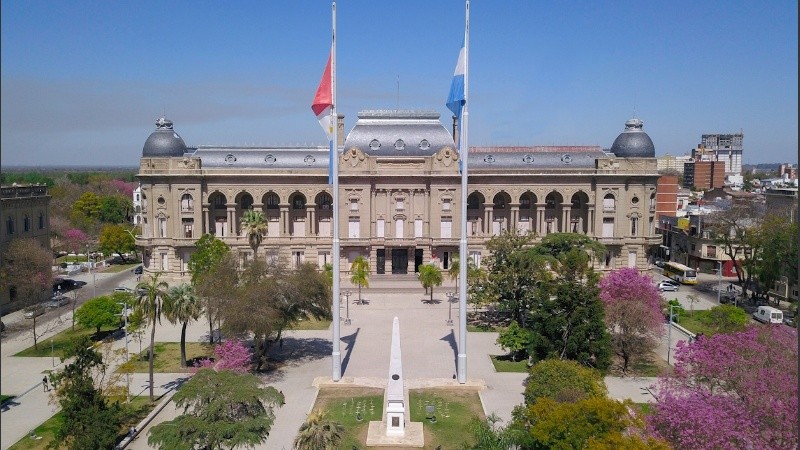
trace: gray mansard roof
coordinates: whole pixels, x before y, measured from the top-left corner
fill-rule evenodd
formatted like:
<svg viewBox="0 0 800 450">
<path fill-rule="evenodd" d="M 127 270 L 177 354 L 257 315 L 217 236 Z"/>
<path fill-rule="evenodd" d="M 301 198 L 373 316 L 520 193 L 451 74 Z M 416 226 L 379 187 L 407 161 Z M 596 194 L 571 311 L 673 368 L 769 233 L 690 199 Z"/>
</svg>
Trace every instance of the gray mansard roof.
<svg viewBox="0 0 800 450">
<path fill-rule="evenodd" d="M 267 169 L 327 169 L 329 162 L 329 147 L 238 147 L 216 146 L 200 146 L 190 155 L 201 158 L 203 168 L 243 168 L 252 169 L 256 168 Z"/>
<path fill-rule="evenodd" d="M 381 157 L 404 156 L 432 156 L 445 147 L 455 148 L 455 144 L 451 134 L 440 122 L 438 112 L 432 111 L 384 110 L 367 110 L 358 113 L 358 119 L 355 125 L 348 135 L 344 143 L 345 150 L 355 147 L 368 155 Z"/>
<path fill-rule="evenodd" d="M 548 169 L 595 168 L 596 158 L 609 156 L 598 146 L 532 146 L 528 147 L 470 147 L 468 158 L 468 166 L 470 170 L 525 169 L 529 170 Z"/>
</svg>

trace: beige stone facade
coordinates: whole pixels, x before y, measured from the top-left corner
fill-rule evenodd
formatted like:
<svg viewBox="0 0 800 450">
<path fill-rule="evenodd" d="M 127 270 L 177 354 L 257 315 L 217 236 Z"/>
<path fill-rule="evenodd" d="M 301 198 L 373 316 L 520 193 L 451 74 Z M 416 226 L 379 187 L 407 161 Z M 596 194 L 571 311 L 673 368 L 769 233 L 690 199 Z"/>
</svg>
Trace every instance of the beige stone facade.
<svg viewBox="0 0 800 450">
<path fill-rule="evenodd" d="M 259 257 L 280 258 L 292 265 L 305 262 L 321 265 L 331 262 L 332 196 L 328 181 L 327 148 L 277 148 L 201 147 L 173 156 L 160 154 L 146 146 L 138 175 L 142 189 L 143 231 L 136 244 L 144 249 L 146 272 L 163 271 L 169 280 L 188 279 L 188 263 L 195 241 L 204 233 L 213 233 L 241 255 L 243 261 L 253 256 L 239 223 L 244 211 L 250 208 L 264 212 L 269 228 L 258 250 Z M 468 213 L 469 254 L 479 263 L 486 254 L 486 244 L 491 237 L 507 230 L 536 233 L 575 232 L 591 235 L 610 249 L 608 257 L 596 265 L 600 269 L 647 265 L 648 250 L 661 242 L 655 231 L 657 159 L 648 157 L 625 158 L 603 151 L 598 147 L 478 147 L 470 149 Z M 434 262 L 446 270 L 458 248 L 461 216 L 459 155 L 452 138 L 437 120 L 429 138 L 418 122 L 430 123 L 432 116 L 395 114 L 363 116 L 339 149 L 341 268 L 346 272 L 357 255 L 368 257 L 372 274 L 411 274 L 419 264 Z M 381 137 L 364 140 L 371 133 Z"/>
</svg>

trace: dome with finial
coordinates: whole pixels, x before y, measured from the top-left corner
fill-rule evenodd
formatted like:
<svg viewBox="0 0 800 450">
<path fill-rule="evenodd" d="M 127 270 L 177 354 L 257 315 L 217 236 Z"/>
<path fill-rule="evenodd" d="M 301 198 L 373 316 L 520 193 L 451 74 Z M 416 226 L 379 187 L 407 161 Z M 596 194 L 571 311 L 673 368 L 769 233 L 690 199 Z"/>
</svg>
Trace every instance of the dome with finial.
<svg viewBox="0 0 800 450">
<path fill-rule="evenodd" d="M 619 157 L 642 157 L 651 158 L 655 157 L 655 150 L 654 145 L 651 139 L 643 129 L 643 121 L 636 118 L 628 120 L 625 124 L 625 129 L 615 140 L 610 150 L 615 155 Z"/>
<path fill-rule="evenodd" d="M 142 157 L 166 157 L 183 156 L 187 149 L 186 145 L 182 138 L 173 130 L 173 122 L 163 116 L 155 122 L 156 126 L 156 130 L 148 137 L 143 147 Z"/>
</svg>

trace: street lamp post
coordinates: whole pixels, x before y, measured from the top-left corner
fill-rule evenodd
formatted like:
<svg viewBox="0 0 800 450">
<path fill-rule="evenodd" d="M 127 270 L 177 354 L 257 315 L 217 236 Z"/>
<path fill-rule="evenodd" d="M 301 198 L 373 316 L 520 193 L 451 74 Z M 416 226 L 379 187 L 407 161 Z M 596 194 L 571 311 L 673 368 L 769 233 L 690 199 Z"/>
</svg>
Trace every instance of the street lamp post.
<svg viewBox="0 0 800 450">
<path fill-rule="evenodd" d="M 453 300 L 456 295 L 455 292 L 447 292 L 446 295 L 448 298 L 448 318 L 446 323 L 449 327 L 453 325 L 452 314 L 452 306 Z"/>
<path fill-rule="evenodd" d="M 673 312 L 673 308 L 679 307 L 679 305 L 669 305 L 669 327 L 668 331 L 667 360 L 668 365 L 670 364 L 671 342 L 671 335 L 673 320 L 675 316 Z"/>
<path fill-rule="evenodd" d="M 352 291 L 348 290 L 347 290 L 343 293 L 346 298 L 346 318 L 344 322 L 347 326 L 351 324 L 351 320 L 349 316 L 349 299 L 352 294 Z"/>
<path fill-rule="evenodd" d="M 126 351 L 125 350 L 126 362 L 126 402 L 130 404 L 130 368 L 128 364 L 129 362 L 129 350 L 128 343 L 129 343 L 127 326 L 128 328 L 128 315 L 129 311 L 127 303 L 117 303 L 123 308 L 121 314 L 124 319 L 124 328 Z"/>
<path fill-rule="evenodd" d="M 718 275 L 717 298 L 718 304 L 721 304 L 721 283 L 722 265 L 722 261 L 718 261 L 719 266 L 718 271 Z"/>
<path fill-rule="evenodd" d="M 92 276 L 93 284 L 93 293 L 92 298 L 96 297 L 96 282 L 95 273 L 92 269 L 93 262 L 94 258 L 90 262 L 89 247 L 87 244 L 87 263 L 89 272 Z"/>
</svg>

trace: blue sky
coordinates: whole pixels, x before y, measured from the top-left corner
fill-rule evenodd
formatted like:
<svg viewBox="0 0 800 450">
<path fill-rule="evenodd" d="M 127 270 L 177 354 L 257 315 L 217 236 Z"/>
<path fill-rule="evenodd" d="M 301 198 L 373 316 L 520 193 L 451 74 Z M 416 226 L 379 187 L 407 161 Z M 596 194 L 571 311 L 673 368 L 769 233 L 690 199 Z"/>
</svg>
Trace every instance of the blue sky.
<svg viewBox="0 0 800 450">
<path fill-rule="evenodd" d="M 2 1 L 1 103 L 2 165 L 137 165 L 142 146 L 158 117 L 165 113 L 188 145 L 326 145 L 325 137 L 309 107 L 329 52 L 331 20 L 330 2 L 305 0 L 274 2 L 27 1 Z M 744 163 L 798 161 L 798 8 L 795 0 L 630 2 L 474 0 L 471 4 L 470 99 L 470 145 L 599 145 L 608 148 L 635 111 L 655 144 L 657 154 L 683 154 L 699 143 L 702 133 L 744 132 Z M 338 111 L 346 115 L 346 131 L 351 128 L 360 109 L 435 109 L 448 127 L 450 114 L 444 105 L 463 34 L 464 1 L 389 1 L 342 0 L 338 4 Z"/>
</svg>

